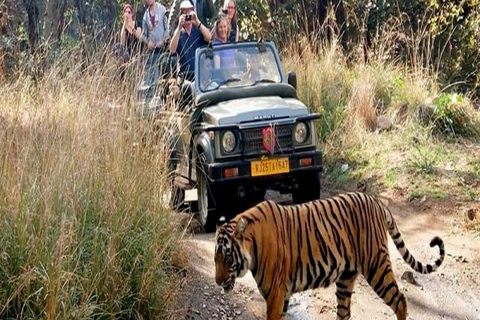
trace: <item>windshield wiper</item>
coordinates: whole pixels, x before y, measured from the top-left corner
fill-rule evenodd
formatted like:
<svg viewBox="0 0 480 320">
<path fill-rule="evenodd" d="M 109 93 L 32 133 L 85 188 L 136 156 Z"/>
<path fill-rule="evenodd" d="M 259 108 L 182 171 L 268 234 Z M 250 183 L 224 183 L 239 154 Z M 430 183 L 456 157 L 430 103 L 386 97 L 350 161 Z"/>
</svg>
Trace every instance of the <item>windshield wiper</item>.
<svg viewBox="0 0 480 320">
<path fill-rule="evenodd" d="M 217 79 L 211 79 L 207 84 L 202 87 L 206 88 L 209 91 L 215 90 L 219 88 L 223 85 L 226 85 L 230 83 L 243 81 L 239 78 L 229 78 L 224 80 L 223 80 L 218 83 L 215 80 Z M 208 88 L 211 84 L 215 84 L 216 86 L 213 88 Z"/>
<path fill-rule="evenodd" d="M 220 82 L 219 87 L 223 85 L 224 85 L 235 82 L 239 82 L 242 80 L 239 78 L 230 78 L 226 79 Z"/>
<path fill-rule="evenodd" d="M 255 85 L 259 83 L 277 83 L 276 81 L 269 79 L 258 79 L 260 80 L 256 80 L 252 85 Z"/>
<path fill-rule="evenodd" d="M 217 89 L 223 85 L 224 85 L 235 82 L 239 82 L 242 80 L 238 78 L 230 78 L 223 80 L 218 83 L 215 81 L 220 79 L 210 79 L 207 84 L 201 86 L 209 91 L 215 90 Z M 213 84 L 215 86 L 213 87 L 208 87 Z"/>
</svg>

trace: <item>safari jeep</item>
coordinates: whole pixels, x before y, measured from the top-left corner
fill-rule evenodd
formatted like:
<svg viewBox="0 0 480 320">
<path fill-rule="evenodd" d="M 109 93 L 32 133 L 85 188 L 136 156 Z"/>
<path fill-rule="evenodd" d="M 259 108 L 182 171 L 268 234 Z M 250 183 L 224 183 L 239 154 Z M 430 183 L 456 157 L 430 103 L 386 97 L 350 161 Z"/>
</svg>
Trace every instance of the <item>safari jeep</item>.
<svg viewBox="0 0 480 320">
<path fill-rule="evenodd" d="M 308 107 L 297 99 L 295 74 L 290 72 L 288 82 L 284 74 L 275 45 L 271 42 L 241 42 L 205 47 L 197 50 L 195 60 L 195 81 L 187 102 L 191 110 L 185 118 L 172 152 L 171 165 L 175 172 L 173 206 L 179 206 L 185 201 L 191 201 L 200 221 L 207 231 L 213 229 L 220 215 L 238 213 L 244 203 L 263 200 L 266 189 L 278 190 L 283 193 L 291 193 L 295 204 L 319 198 L 320 194 L 319 174 L 322 169 L 322 153 L 317 146 L 314 122 L 320 115 L 310 113 Z"/>
</svg>

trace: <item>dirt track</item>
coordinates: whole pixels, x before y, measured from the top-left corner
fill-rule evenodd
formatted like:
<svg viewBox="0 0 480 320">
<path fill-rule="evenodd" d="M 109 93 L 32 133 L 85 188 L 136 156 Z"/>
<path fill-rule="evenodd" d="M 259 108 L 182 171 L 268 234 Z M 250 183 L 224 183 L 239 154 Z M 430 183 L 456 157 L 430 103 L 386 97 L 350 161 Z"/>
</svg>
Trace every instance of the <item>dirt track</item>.
<svg viewBox="0 0 480 320">
<path fill-rule="evenodd" d="M 412 270 L 403 261 L 390 239 L 390 252 L 398 282 L 408 299 L 409 313 L 408 319 L 422 320 L 439 319 L 466 320 L 480 320 L 480 238 L 478 234 L 465 232 L 459 222 L 463 217 L 467 204 L 454 204 L 450 202 L 419 201 L 407 203 L 402 200 L 391 200 L 390 206 L 406 244 L 417 259 L 423 262 L 433 262 L 439 252 L 428 245 L 434 235 L 440 235 L 445 242 L 447 255 L 443 264 L 437 272 L 429 275 L 414 274 L 417 285 L 401 279 L 403 272 Z M 265 319 L 265 303 L 256 288 L 256 284 L 250 272 L 246 277 L 238 280 L 232 294 L 225 295 L 215 283 L 213 255 L 214 249 L 214 234 L 193 234 L 185 240 L 191 254 L 191 270 L 185 283 L 183 297 L 180 303 L 179 319 Z M 335 285 L 327 289 L 317 289 L 293 295 L 286 319 L 294 320 L 305 319 L 335 319 Z M 393 313 L 360 276 L 355 287 L 352 305 L 352 319 L 396 319 Z"/>
</svg>

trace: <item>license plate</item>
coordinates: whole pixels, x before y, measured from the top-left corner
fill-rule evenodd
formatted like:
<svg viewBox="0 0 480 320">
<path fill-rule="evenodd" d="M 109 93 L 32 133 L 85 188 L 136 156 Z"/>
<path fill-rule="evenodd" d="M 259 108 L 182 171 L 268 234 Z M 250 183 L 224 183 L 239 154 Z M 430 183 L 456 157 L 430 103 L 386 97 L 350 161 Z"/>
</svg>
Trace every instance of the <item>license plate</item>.
<svg viewBox="0 0 480 320">
<path fill-rule="evenodd" d="M 289 158 L 276 158 L 273 159 L 254 161 L 251 162 L 251 177 L 260 176 L 271 175 L 283 173 L 289 173 Z"/>
</svg>

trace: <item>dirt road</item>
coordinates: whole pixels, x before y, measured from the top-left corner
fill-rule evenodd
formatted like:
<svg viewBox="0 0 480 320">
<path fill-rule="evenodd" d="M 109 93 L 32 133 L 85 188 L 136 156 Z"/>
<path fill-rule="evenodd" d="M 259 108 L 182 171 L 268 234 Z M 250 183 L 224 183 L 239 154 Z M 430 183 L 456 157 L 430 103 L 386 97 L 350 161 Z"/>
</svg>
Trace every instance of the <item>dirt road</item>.
<svg viewBox="0 0 480 320">
<path fill-rule="evenodd" d="M 438 253 L 437 249 L 431 249 L 428 244 L 434 235 L 440 235 L 445 242 L 447 255 L 443 264 L 437 272 L 429 275 L 414 274 L 416 285 L 402 279 L 402 273 L 412 270 L 403 261 L 390 239 L 390 253 L 399 285 L 408 298 L 409 319 L 422 320 L 444 319 L 461 320 L 480 320 L 480 238 L 478 234 L 465 232 L 461 223 L 465 208 L 470 204 L 457 204 L 446 201 L 422 201 L 408 203 L 403 200 L 390 201 L 390 207 L 395 217 L 407 245 L 416 258 L 423 262 L 433 262 Z M 185 240 L 190 256 L 191 268 L 186 279 L 178 314 L 179 319 L 265 319 L 265 302 L 257 290 L 255 282 L 250 272 L 243 279 L 238 279 L 234 291 L 227 296 L 214 282 L 215 269 L 213 260 L 214 244 L 214 234 L 193 234 Z M 309 319 L 335 319 L 336 302 L 335 295 L 335 285 L 327 289 L 317 289 L 293 295 L 286 319 L 292 320 Z M 363 278 L 359 277 L 355 287 L 352 305 L 352 319 L 366 319 L 379 320 L 396 318 L 387 305 L 376 295 Z M 477 215 L 480 215 L 477 204 Z"/>
</svg>

